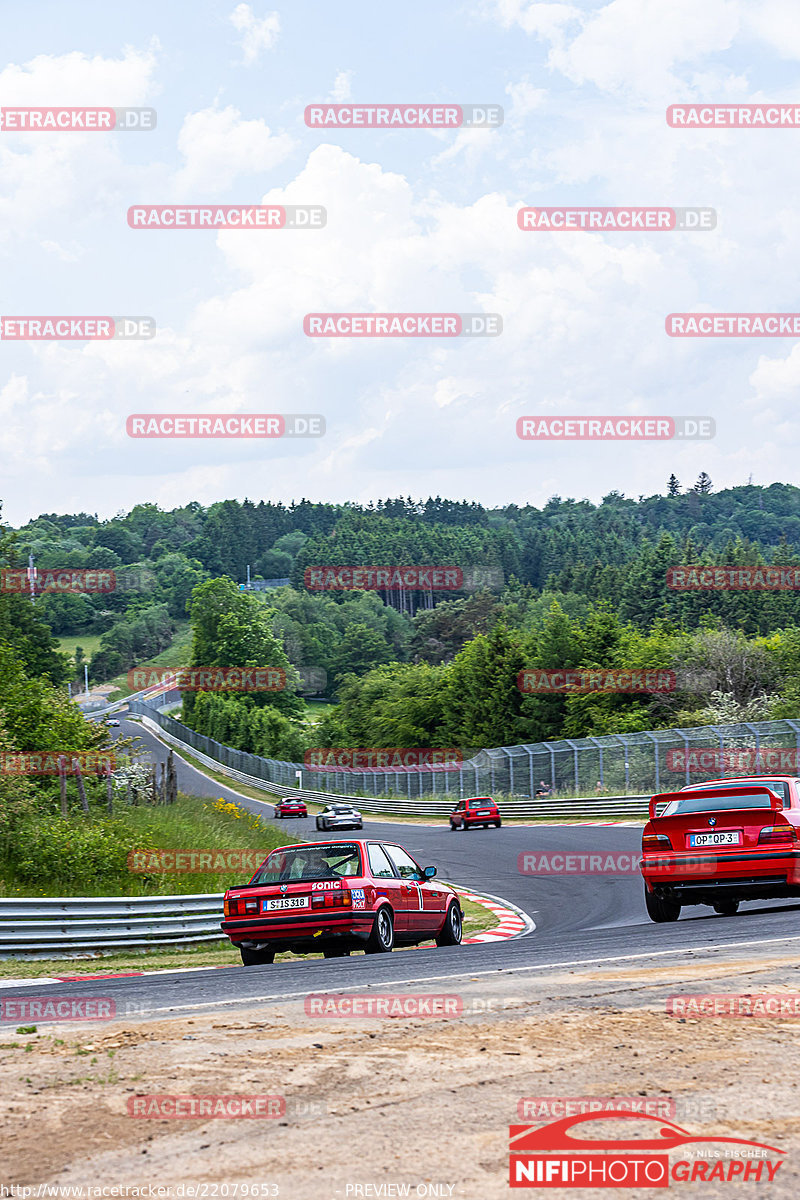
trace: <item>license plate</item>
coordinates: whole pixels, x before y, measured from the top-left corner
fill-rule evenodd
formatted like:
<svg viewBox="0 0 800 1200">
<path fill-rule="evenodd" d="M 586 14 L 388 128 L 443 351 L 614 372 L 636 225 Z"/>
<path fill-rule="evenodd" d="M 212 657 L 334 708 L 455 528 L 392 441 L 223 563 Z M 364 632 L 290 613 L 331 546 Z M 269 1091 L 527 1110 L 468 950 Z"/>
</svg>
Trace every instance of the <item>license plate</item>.
<svg viewBox="0 0 800 1200">
<path fill-rule="evenodd" d="M 298 897 L 292 897 L 269 899 L 263 902 L 262 911 L 269 911 L 283 909 L 292 909 L 308 907 L 309 901 L 308 896 L 300 896 Z"/>
<path fill-rule="evenodd" d="M 478 810 L 477 815 L 489 815 L 491 814 L 491 810 Z"/>
<path fill-rule="evenodd" d="M 697 833 L 689 835 L 689 847 L 696 847 L 740 845 L 742 840 L 742 835 L 740 831 L 715 831 L 707 833 Z"/>
</svg>

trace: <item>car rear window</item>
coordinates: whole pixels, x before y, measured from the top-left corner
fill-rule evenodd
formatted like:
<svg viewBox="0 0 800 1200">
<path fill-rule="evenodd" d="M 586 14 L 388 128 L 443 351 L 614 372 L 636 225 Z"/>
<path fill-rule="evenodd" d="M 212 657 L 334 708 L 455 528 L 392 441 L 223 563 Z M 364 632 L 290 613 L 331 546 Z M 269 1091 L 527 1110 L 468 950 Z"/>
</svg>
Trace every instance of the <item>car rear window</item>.
<svg viewBox="0 0 800 1200">
<path fill-rule="evenodd" d="M 782 798 L 784 808 L 790 807 L 791 799 L 789 787 L 786 781 L 775 779 L 758 780 L 758 786 L 765 786 Z M 719 783 L 698 784 L 692 790 L 698 791 L 712 788 L 718 790 L 746 787 L 747 783 L 741 780 Z M 740 804 L 734 807 L 742 807 Z"/>
<path fill-rule="evenodd" d="M 359 845 L 343 843 L 328 844 L 318 843 L 312 846 L 306 845 L 282 849 L 271 853 L 250 881 L 251 885 L 256 885 L 313 880 L 333 879 L 362 875 Z"/>
<path fill-rule="evenodd" d="M 686 813 L 695 813 L 725 810 L 763 808 L 769 809 L 771 805 L 769 796 L 762 794 L 740 795 L 724 797 L 720 796 L 704 796 L 697 794 L 687 793 L 686 798 L 679 801 L 674 801 L 667 805 L 659 815 L 664 816 L 680 815 Z M 770 785 L 771 791 L 774 785 Z M 786 803 L 784 799 L 784 808 Z"/>
</svg>

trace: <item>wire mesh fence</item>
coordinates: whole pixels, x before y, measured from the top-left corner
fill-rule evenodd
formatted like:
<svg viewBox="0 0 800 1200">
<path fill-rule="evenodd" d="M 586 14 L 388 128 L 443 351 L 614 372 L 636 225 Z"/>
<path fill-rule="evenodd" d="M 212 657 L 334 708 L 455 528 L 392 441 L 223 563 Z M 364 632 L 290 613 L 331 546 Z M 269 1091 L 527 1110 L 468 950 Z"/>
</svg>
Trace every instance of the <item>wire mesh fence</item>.
<svg viewBox="0 0 800 1200">
<path fill-rule="evenodd" d="M 304 764 L 271 759 L 234 749 L 196 732 L 158 710 L 181 697 L 177 690 L 153 701 L 131 700 L 129 710 L 147 716 L 183 743 L 233 769 L 268 782 L 340 795 L 415 799 L 425 796 L 456 799 L 485 794 L 526 800 L 539 796 L 639 795 L 676 790 L 693 782 L 768 773 L 800 775 L 800 722 L 790 719 L 628 733 L 486 749 L 448 770 L 424 765 L 399 770 L 377 771 L 313 769 Z"/>
</svg>

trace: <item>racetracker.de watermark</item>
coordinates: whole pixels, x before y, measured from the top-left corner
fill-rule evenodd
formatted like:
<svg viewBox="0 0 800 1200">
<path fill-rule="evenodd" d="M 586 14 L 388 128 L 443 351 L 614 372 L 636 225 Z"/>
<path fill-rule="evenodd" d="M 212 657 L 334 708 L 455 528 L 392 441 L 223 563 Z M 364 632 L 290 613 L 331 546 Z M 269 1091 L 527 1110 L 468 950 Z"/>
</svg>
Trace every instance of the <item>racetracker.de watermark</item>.
<svg viewBox="0 0 800 1200">
<path fill-rule="evenodd" d="M 148 1119 L 204 1120 L 209 1119 L 276 1119 L 286 1115 L 286 1098 L 280 1095 L 254 1094 L 216 1094 L 202 1095 L 180 1094 L 145 1094 L 127 1097 L 127 1113 L 129 1117 Z"/>
<path fill-rule="evenodd" d="M 177 413 L 169 414 L 137 413 L 126 418 L 126 433 L 133 438 L 313 438 L 325 436 L 326 422 L 324 416 L 317 414 L 194 414 Z"/>
<path fill-rule="evenodd" d="M 713 748 L 702 749 L 670 749 L 665 754 L 665 769 L 678 773 L 688 773 L 728 772 L 738 775 L 747 775 L 769 773 L 781 774 L 796 773 L 800 767 L 800 751 L 795 747 L 734 748 L 725 749 Z"/>
<path fill-rule="evenodd" d="M 269 849 L 217 848 L 195 849 L 132 849 L 127 856 L 128 870 L 133 873 L 184 874 L 228 872 L 246 872 L 250 878 L 269 854 Z"/>
<path fill-rule="evenodd" d="M 149 340 L 156 336 L 156 324 L 154 318 L 147 316 L 93 316 L 2 316 L 0 320 L 0 340 L 11 341 L 45 341 L 58 340 L 73 341 L 96 340 Z"/>
<path fill-rule="evenodd" d="M 40 995 L 35 997 L 13 997 L 0 999 L 0 1023 L 32 1022 L 39 1023 L 47 1023 L 65 1021 L 96 1021 L 113 1019 L 116 1015 L 116 1005 L 114 999 L 107 996 L 85 997 L 73 997 L 62 995 Z"/>
<path fill-rule="evenodd" d="M 667 587 L 674 590 L 686 591 L 697 590 L 746 590 L 767 591 L 800 590 L 800 567 L 782 566 L 767 566 L 762 564 L 751 566 L 733 566 L 727 565 L 713 566 L 691 565 L 668 567 L 666 574 Z"/>
<path fill-rule="evenodd" d="M 105 775 L 127 762 L 127 756 L 121 757 L 108 752 L 73 752 L 49 750 L 36 752 L 8 752 L 0 753 L 0 775 L 41 776 L 89 774 Z"/>
<path fill-rule="evenodd" d="M 715 419 L 707 416 L 643 417 L 611 416 L 556 416 L 520 416 L 516 423 L 516 433 L 521 440 L 544 441 L 550 440 L 583 441 L 705 439 L 714 438 L 716 431 Z"/>
<path fill-rule="evenodd" d="M 145 107 L 42 107 L 27 108 L 1 107 L 0 112 L 0 128 L 5 132 L 67 132 L 150 131 L 156 129 L 157 115 L 155 108 Z"/>
<path fill-rule="evenodd" d="M 547 1121 L 611 1110 L 674 1120 L 678 1112 L 675 1099 L 665 1096 L 649 1096 L 636 1095 L 627 1097 L 553 1096 L 537 1096 L 520 1098 L 517 1105 L 517 1115 L 522 1120 L 538 1120 Z"/>
<path fill-rule="evenodd" d="M 517 211 L 517 225 L 520 230 L 552 232 L 568 231 L 607 232 L 659 232 L 692 230 L 705 231 L 716 229 L 717 217 L 715 209 L 708 207 L 523 207 Z"/>
<path fill-rule="evenodd" d="M 305 769 L 319 771 L 343 771 L 359 773 L 378 771 L 404 772 L 459 770 L 462 765 L 462 752 L 454 748 L 394 748 L 360 747 L 356 748 L 314 748 L 306 750 L 304 756 Z"/>
<path fill-rule="evenodd" d="M 711 338 L 724 337 L 745 338 L 768 337 L 800 337 L 800 313 L 714 313 L 670 313 L 665 320 L 666 331 L 669 336 L 677 338 Z"/>
<path fill-rule="evenodd" d="M 555 852 L 523 851 L 518 854 L 517 862 L 518 872 L 525 875 L 562 875 L 577 876 L 592 875 L 621 876 L 638 875 L 640 871 L 641 851 L 617 851 L 577 850 L 572 852 Z M 657 856 L 648 856 L 648 867 L 656 866 L 659 860 Z M 681 860 L 681 869 L 686 863 L 690 869 L 693 859 Z M 664 858 L 665 863 L 672 860 Z"/>
<path fill-rule="evenodd" d="M 113 570 L 98 569 L 92 570 L 56 569 L 34 569 L 32 574 L 30 568 L 0 568 L 0 593 L 25 593 L 37 595 L 47 593 L 81 594 L 108 593 L 116 590 L 116 576 Z"/>
<path fill-rule="evenodd" d="M 323 229 L 327 222 L 327 210 L 320 205 L 136 205 L 128 207 L 127 222 L 131 229 L 238 229 L 258 230 L 297 229 Z"/>
<path fill-rule="evenodd" d="M 334 338 L 353 337 L 379 338 L 386 337 L 422 337 L 499 336 L 503 329 L 503 319 L 498 313 L 312 313 L 305 316 L 303 322 L 304 333 L 310 337 Z"/>
<path fill-rule="evenodd" d="M 666 110 L 667 124 L 674 128 L 775 128 L 782 127 L 795 128 L 800 127 L 800 105 L 788 104 L 761 103 L 757 104 L 672 104 Z"/>
<path fill-rule="evenodd" d="M 550 694 L 631 693 L 669 693 L 675 691 L 677 686 L 676 672 L 669 670 L 579 668 L 563 668 L 559 670 L 543 670 L 536 668 L 519 671 L 517 678 L 518 689 L 525 694 Z"/>
<path fill-rule="evenodd" d="M 405 128 L 428 129 L 465 128 L 497 128 L 503 124 L 504 111 L 501 106 L 493 104 L 463 104 L 459 105 L 420 103 L 323 104 L 307 105 L 304 112 L 305 124 L 311 128 Z"/>
<path fill-rule="evenodd" d="M 304 998 L 304 1011 L 306 1016 L 326 1018 L 422 1018 L 443 1019 L 465 1015 L 464 998 L 457 994 L 393 993 L 377 995 L 372 993 L 311 993 Z"/>
<path fill-rule="evenodd" d="M 273 667 L 233 667 L 193 667 L 171 672 L 154 670 L 150 668 L 135 668 L 127 671 L 128 686 L 135 692 L 153 688 L 176 688 L 182 691 L 269 692 L 285 690 L 287 677 L 282 669 Z"/>
<path fill-rule="evenodd" d="M 310 590 L 379 590 L 436 591 L 459 590 L 463 586 L 464 576 L 461 568 L 453 566 L 369 566 L 332 565 L 307 567 L 304 572 L 304 586 Z"/>
<path fill-rule="evenodd" d="M 800 1018 L 800 993 L 732 993 L 728 994 L 701 994 L 671 995 L 666 998 L 666 1013 L 670 1016 L 682 1018 Z"/>
</svg>

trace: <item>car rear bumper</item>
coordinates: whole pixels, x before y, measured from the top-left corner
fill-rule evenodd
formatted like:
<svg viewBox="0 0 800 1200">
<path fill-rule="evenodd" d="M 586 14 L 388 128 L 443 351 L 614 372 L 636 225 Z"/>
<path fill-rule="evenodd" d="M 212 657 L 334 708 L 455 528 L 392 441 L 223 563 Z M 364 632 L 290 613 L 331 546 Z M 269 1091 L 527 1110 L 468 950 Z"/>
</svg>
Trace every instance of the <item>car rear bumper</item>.
<svg viewBox="0 0 800 1200">
<path fill-rule="evenodd" d="M 319 941 L 335 938 L 366 940 L 372 931 L 374 913 L 370 911 L 355 913 L 351 911 L 320 914 L 282 914 L 278 917 L 255 917 L 227 919 L 220 923 L 222 931 L 235 945 L 246 944 L 262 946 L 279 942 L 295 945 L 306 944 L 312 948 Z"/>
<path fill-rule="evenodd" d="M 641 871 L 646 884 L 656 895 L 686 903 L 712 903 L 725 895 L 755 898 L 769 898 L 800 893 L 800 852 L 786 849 L 765 850 L 761 848 L 755 850 L 713 854 L 661 854 L 642 857 Z"/>
</svg>

